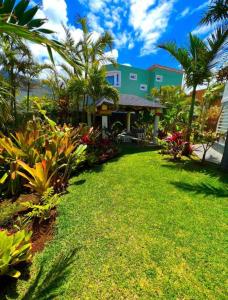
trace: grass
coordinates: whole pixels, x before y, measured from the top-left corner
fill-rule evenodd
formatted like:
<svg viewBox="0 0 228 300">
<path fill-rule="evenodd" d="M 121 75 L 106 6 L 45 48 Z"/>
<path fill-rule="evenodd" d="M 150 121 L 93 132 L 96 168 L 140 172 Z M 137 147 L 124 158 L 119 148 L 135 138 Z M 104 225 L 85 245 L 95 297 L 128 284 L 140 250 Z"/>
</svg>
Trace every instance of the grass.
<svg viewBox="0 0 228 300">
<path fill-rule="evenodd" d="M 30 272 L 32 278 L 21 278 L 16 286 L 7 293 L 10 300 L 17 295 L 18 299 L 27 291 L 24 299 L 151 299 L 227 299 L 225 291 L 227 258 L 225 252 L 226 220 L 227 192 L 226 179 L 213 167 L 201 167 L 197 163 L 187 160 L 177 163 L 169 162 L 155 151 L 148 151 L 148 149 L 126 148 L 122 156 L 101 166 L 92 171 L 87 171 L 72 179 L 68 194 L 64 195 L 58 210 L 59 215 L 54 240 L 50 242 L 44 251 L 36 256 Z"/>
</svg>

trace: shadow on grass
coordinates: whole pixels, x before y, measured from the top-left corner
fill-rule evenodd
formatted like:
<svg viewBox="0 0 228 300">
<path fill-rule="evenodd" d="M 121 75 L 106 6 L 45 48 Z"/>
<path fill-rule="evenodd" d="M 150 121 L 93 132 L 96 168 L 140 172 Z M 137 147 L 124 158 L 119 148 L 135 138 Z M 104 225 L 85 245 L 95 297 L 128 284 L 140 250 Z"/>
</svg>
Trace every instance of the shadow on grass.
<svg viewBox="0 0 228 300">
<path fill-rule="evenodd" d="M 174 160 L 172 163 L 166 164 L 161 165 L 161 167 L 170 169 L 175 170 L 183 170 L 194 173 L 202 173 L 211 177 L 219 179 L 222 183 L 227 184 L 228 184 L 228 175 L 227 173 L 222 171 L 219 165 L 216 165 L 212 163 L 207 162 L 203 164 L 199 161 L 192 159 L 188 159 L 190 160 L 182 160 L 178 162 L 174 162 Z"/>
<path fill-rule="evenodd" d="M 78 251 L 81 249 L 79 247 L 68 252 L 68 254 L 62 254 L 58 256 L 50 267 L 48 265 L 48 270 L 45 269 L 45 262 L 44 260 L 30 286 L 22 298 L 19 299 L 23 300 L 38 300 L 53 299 L 62 295 L 64 292 L 63 286 L 66 283 L 72 272 L 71 264 L 76 260 Z M 5 282 L 0 283 L 5 285 L 0 294 L 0 300 L 13 299 L 18 299 L 18 295 L 16 291 L 17 280 L 8 278 L 4 278 Z M 29 280 L 28 269 L 26 268 L 22 274 L 21 279 L 25 281 Z"/>
<path fill-rule="evenodd" d="M 213 196 L 220 197 L 228 197 L 228 187 L 223 186 L 217 187 L 211 184 L 207 183 L 196 183 L 198 184 L 179 182 L 171 182 L 171 184 L 172 184 L 178 188 L 183 190 L 189 192 L 200 194 L 204 194 L 206 196 L 215 195 Z"/>
<path fill-rule="evenodd" d="M 60 296 L 64 293 L 64 289 L 62 289 L 63 285 L 68 281 L 66 280 L 70 277 L 72 270 L 71 265 L 77 257 L 77 253 L 81 248 L 77 248 L 72 250 L 67 254 L 59 255 L 54 262 L 50 267 L 46 273 L 42 264 L 33 282 L 22 299 L 23 300 L 37 299 L 41 300 L 48 299 L 53 299 Z"/>
</svg>

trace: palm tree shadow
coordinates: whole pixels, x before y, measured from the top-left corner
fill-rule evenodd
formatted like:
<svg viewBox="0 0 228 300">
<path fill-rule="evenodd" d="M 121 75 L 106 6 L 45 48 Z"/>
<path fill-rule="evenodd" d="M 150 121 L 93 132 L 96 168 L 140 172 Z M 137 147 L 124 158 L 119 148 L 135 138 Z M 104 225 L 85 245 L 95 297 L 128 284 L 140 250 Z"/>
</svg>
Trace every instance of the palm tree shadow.
<svg viewBox="0 0 228 300">
<path fill-rule="evenodd" d="M 35 278 L 27 291 L 21 300 L 28 300 L 37 299 L 42 300 L 49 299 L 53 299 L 60 296 L 65 292 L 61 288 L 70 276 L 73 268 L 69 268 L 77 257 L 77 253 L 80 249 L 79 247 L 72 250 L 67 254 L 62 254 L 58 256 L 52 265 L 48 270 L 48 272 L 44 271 L 44 265 L 41 266 Z"/>
<path fill-rule="evenodd" d="M 222 198 L 223 197 L 228 197 L 228 188 L 222 185 L 218 187 L 208 183 L 196 183 L 198 184 L 179 182 L 171 182 L 171 184 L 172 184 L 178 188 L 186 191 L 195 193 L 203 194 L 207 196 L 214 195 L 214 196 Z"/>
</svg>

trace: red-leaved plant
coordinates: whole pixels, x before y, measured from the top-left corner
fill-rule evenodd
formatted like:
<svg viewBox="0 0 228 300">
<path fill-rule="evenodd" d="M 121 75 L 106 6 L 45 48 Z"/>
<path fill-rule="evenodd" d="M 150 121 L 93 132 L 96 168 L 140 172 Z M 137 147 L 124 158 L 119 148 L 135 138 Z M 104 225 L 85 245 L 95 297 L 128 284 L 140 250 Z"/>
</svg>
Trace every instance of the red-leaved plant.
<svg viewBox="0 0 228 300">
<path fill-rule="evenodd" d="M 184 137 L 182 132 L 175 132 L 171 134 L 173 135 L 169 135 L 165 140 L 167 144 L 167 149 L 164 153 L 172 155 L 174 160 L 180 160 L 182 155 L 186 156 L 190 156 L 191 155 L 193 151 L 193 147 L 189 143 L 184 140 Z"/>
</svg>

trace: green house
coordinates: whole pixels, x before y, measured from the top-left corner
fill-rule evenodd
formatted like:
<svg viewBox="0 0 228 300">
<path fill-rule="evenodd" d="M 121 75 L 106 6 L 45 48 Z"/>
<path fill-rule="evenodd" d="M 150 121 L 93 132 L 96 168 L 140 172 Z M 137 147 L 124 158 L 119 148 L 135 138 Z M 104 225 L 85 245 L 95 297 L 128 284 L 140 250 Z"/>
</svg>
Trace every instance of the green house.
<svg viewBox="0 0 228 300">
<path fill-rule="evenodd" d="M 119 65 L 106 65 L 107 74 L 106 78 L 108 82 L 119 90 L 120 97 L 118 106 L 118 110 L 115 110 L 110 100 L 104 98 L 97 102 L 97 113 L 101 118 L 102 129 L 110 128 L 110 125 L 116 120 L 125 120 L 126 130 L 129 134 L 131 131 L 132 118 L 136 116 L 141 111 L 154 111 L 155 118 L 154 119 L 154 123 L 153 138 L 155 143 L 157 137 L 158 131 L 159 117 L 162 112 L 163 106 L 155 99 L 148 99 L 151 89 L 155 87 L 158 88 L 169 85 L 180 86 L 182 85 L 183 76 L 183 72 L 179 70 L 159 65 L 154 65 L 146 70 L 132 67 L 130 66 L 118 64 Z"/>
<path fill-rule="evenodd" d="M 124 65 L 118 64 L 117 66 L 109 65 L 106 66 L 107 72 L 107 78 L 108 82 L 118 89 L 121 95 L 123 94 L 132 95 L 140 97 L 145 98 L 150 94 L 151 89 L 155 87 L 158 88 L 169 85 L 180 86 L 182 85 L 183 76 L 183 72 L 179 70 L 159 65 L 154 65 L 146 70 Z"/>
</svg>

